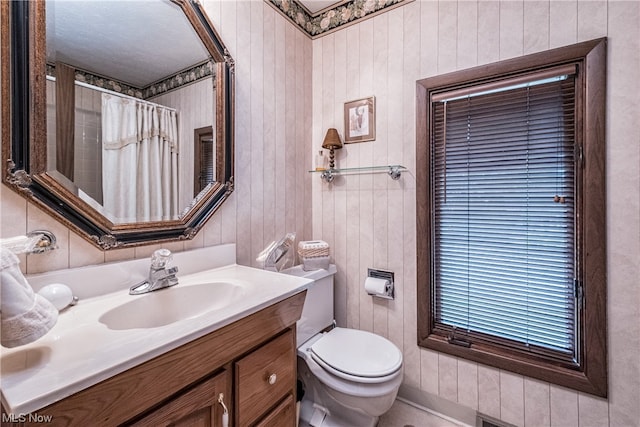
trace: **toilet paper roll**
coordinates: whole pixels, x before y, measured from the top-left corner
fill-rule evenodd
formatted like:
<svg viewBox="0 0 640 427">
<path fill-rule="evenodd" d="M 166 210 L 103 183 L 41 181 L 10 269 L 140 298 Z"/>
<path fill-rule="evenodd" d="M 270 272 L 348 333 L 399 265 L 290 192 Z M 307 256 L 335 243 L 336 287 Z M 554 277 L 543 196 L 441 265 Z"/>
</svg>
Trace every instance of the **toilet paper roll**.
<svg viewBox="0 0 640 427">
<path fill-rule="evenodd" d="M 373 295 L 386 295 L 386 289 L 389 282 L 388 280 L 379 278 L 371 277 L 367 277 L 365 281 L 365 290 L 368 294 Z"/>
</svg>

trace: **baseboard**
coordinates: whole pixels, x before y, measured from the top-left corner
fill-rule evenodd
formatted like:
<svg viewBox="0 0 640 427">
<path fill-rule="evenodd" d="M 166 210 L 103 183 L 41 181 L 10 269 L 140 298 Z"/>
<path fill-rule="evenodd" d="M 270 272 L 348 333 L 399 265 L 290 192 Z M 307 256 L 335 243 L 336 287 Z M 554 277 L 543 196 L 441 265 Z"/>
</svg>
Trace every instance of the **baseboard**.
<svg viewBox="0 0 640 427">
<path fill-rule="evenodd" d="M 438 396 L 403 384 L 400 387 L 398 394 L 398 400 L 445 419 L 453 423 L 468 427 L 472 427 L 476 426 L 477 412 L 470 408 L 442 398 Z"/>
</svg>

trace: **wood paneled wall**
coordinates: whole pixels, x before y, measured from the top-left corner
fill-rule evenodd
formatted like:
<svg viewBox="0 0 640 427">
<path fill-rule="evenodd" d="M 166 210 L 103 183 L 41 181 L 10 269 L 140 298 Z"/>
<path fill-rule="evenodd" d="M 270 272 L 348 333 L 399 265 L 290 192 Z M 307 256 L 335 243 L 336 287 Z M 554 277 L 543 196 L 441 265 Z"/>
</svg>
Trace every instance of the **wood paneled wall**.
<svg viewBox="0 0 640 427">
<path fill-rule="evenodd" d="M 176 109 L 178 113 L 179 151 L 179 205 L 181 210 L 189 204 L 193 198 L 194 180 L 194 130 L 202 127 L 211 126 L 215 127 L 214 99 L 213 78 L 209 77 L 150 99 L 150 101 Z"/>
<path fill-rule="evenodd" d="M 640 365 L 637 354 L 640 347 L 640 310 L 630 301 L 640 301 L 638 282 L 640 275 L 640 190 L 640 141 L 632 123 L 640 116 L 640 33 L 636 26 L 640 19 L 640 2 L 603 1 L 416 1 L 313 41 L 313 152 L 319 148 L 327 128 L 335 127 L 343 133 L 343 102 L 376 95 L 377 117 L 377 139 L 373 142 L 346 145 L 336 153 L 339 167 L 379 165 L 399 163 L 411 169 L 398 182 L 381 175 L 360 174 L 340 177 L 332 184 L 321 183 L 319 176 L 313 178 L 313 238 L 328 240 L 337 268 L 336 311 L 339 324 L 385 335 L 403 350 L 405 365 L 405 385 L 519 426 L 637 426 L 640 414 L 636 396 L 640 386 Z M 428 350 L 416 346 L 416 253 L 415 170 L 423 166 L 415 161 L 415 81 L 422 78 L 605 36 L 609 37 L 607 161 L 609 291 L 609 352 L 610 398 L 606 400 Z M 395 271 L 397 291 L 395 301 L 378 301 L 367 296 L 362 287 L 368 266 Z"/>
</svg>

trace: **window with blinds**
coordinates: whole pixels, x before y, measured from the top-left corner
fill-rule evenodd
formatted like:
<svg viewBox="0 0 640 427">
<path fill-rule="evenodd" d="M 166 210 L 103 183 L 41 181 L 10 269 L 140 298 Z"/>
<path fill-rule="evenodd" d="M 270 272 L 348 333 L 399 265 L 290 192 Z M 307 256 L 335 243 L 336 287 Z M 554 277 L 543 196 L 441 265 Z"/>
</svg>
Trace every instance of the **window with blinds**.
<svg viewBox="0 0 640 427">
<path fill-rule="evenodd" d="M 504 344 L 573 361 L 578 357 L 576 350 L 576 318 L 578 314 L 575 287 L 575 241 L 574 224 L 576 195 L 574 191 L 575 163 L 575 82 L 573 73 L 540 78 L 535 74 L 527 81 L 511 85 L 508 81 L 497 88 L 478 88 L 465 94 L 439 94 L 440 101 L 432 102 L 433 126 L 431 153 L 433 224 L 433 314 L 437 328 L 453 329 L 467 340 L 492 340 L 495 336 Z"/>
<path fill-rule="evenodd" d="M 416 270 L 417 340 L 420 347 L 603 397 L 607 395 L 607 319 L 605 138 L 606 94 L 606 39 L 598 39 L 416 81 Z"/>
<path fill-rule="evenodd" d="M 203 189 L 210 183 L 214 181 L 213 171 L 214 169 L 215 155 L 213 137 L 201 138 L 200 145 L 201 150 L 200 155 L 200 161 L 199 168 L 200 172 L 199 181 L 200 188 Z"/>
<path fill-rule="evenodd" d="M 195 129 L 194 134 L 194 198 L 211 183 L 215 181 L 216 147 L 214 142 L 213 127 L 209 126 Z"/>
</svg>

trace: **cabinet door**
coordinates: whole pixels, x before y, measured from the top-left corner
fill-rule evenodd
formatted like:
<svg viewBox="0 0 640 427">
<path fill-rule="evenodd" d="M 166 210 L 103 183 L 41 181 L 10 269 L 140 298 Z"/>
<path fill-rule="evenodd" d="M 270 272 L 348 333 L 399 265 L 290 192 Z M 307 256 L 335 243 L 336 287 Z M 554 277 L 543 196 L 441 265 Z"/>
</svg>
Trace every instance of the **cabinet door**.
<svg viewBox="0 0 640 427">
<path fill-rule="evenodd" d="M 223 406 L 217 401 L 222 393 L 224 403 L 231 414 L 231 390 L 230 373 L 224 371 L 176 397 L 131 425 L 136 426 L 148 426 L 157 427 L 161 426 L 190 427 L 222 427 Z"/>
<path fill-rule="evenodd" d="M 296 379 L 295 338 L 293 331 L 289 330 L 246 356 L 235 363 L 237 415 L 236 421 L 240 427 L 252 425 L 268 411 L 288 394 L 293 394 Z"/>
<path fill-rule="evenodd" d="M 284 427 L 288 426 L 292 427 L 296 425 L 296 406 L 292 395 L 288 395 L 286 399 L 282 402 L 262 420 L 256 424 L 256 427 Z"/>
</svg>

